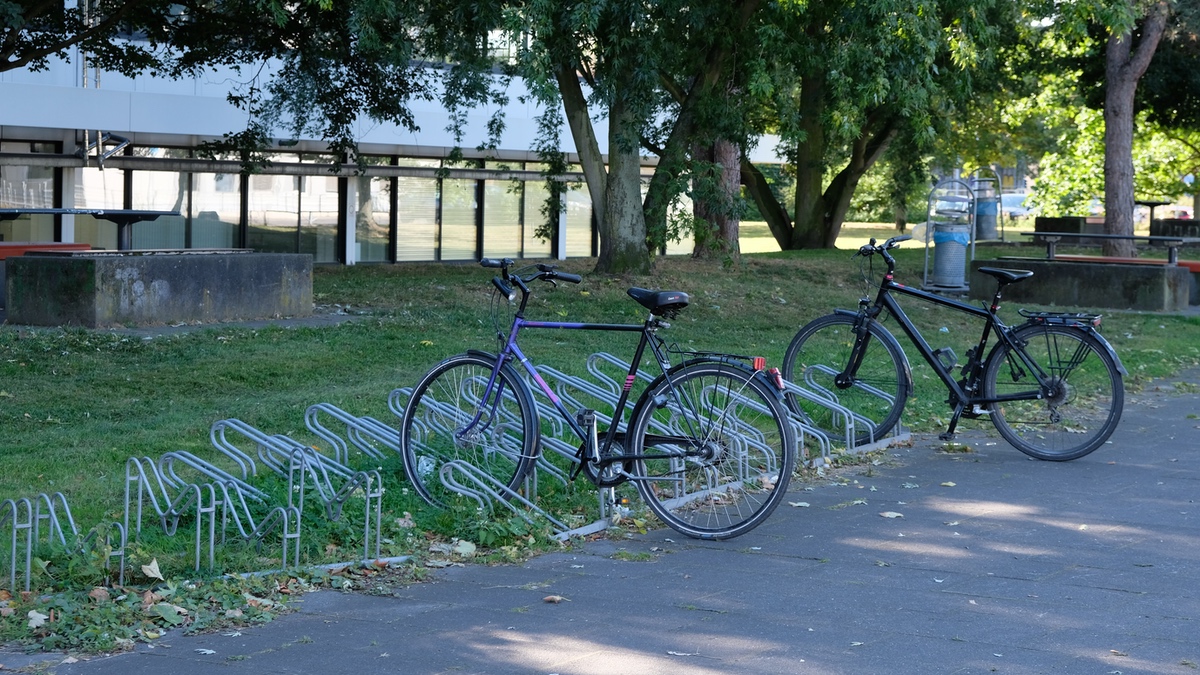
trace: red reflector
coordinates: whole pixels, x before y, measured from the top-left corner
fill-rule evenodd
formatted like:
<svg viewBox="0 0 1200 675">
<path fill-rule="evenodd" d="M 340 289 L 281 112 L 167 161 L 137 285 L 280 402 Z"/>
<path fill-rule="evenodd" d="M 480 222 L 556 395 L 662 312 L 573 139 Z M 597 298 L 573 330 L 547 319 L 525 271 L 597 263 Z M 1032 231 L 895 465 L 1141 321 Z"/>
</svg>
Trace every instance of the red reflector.
<svg viewBox="0 0 1200 675">
<path fill-rule="evenodd" d="M 772 378 L 773 383 L 779 391 L 783 391 L 785 388 L 781 372 L 778 368 L 772 367 L 768 371 Z"/>
<path fill-rule="evenodd" d="M 753 369 L 756 371 L 760 371 L 766 368 L 766 362 L 765 357 L 753 357 L 752 362 Z"/>
</svg>

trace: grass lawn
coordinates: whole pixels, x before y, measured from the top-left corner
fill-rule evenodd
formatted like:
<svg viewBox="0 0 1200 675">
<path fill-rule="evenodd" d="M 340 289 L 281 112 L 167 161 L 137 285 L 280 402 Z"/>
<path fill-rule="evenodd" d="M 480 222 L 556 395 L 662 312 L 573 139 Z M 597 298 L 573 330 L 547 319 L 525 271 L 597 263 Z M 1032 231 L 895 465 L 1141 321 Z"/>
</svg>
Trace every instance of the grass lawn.
<svg viewBox="0 0 1200 675">
<path fill-rule="evenodd" d="M 491 310 L 491 272 L 473 264 L 405 264 L 318 267 L 314 280 L 315 301 L 326 311 L 335 306 L 356 317 L 334 327 L 249 329 L 226 324 L 150 337 L 116 332 L 4 326 L 0 331 L 0 500 L 63 491 L 81 530 L 122 518 L 127 459 L 182 449 L 213 458 L 208 431 L 214 421 L 235 417 L 270 434 L 284 434 L 311 445 L 323 444 L 305 429 L 304 412 L 312 404 L 324 402 L 397 425 L 386 403 L 393 388 L 410 385 L 441 359 L 469 348 L 494 350 L 496 331 Z M 888 227 L 847 227 L 846 250 L 754 253 L 732 266 L 678 256 L 659 260 L 651 276 L 615 278 L 592 273 L 593 259 L 568 260 L 561 267 L 585 275 L 582 285 L 538 288 L 528 316 L 570 321 L 640 322 L 643 310 L 624 294 L 630 285 L 687 291 L 692 304 L 663 336 L 685 348 L 762 355 L 778 366 L 792 337 L 803 324 L 837 307 L 853 308 L 867 289 L 850 251 L 869 236 L 889 237 Z M 358 457 L 359 468 L 380 469 L 386 483 L 383 555 L 399 555 L 428 547 L 424 531 L 502 547 L 530 534 L 519 522 L 496 523 L 472 513 L 444 513 L 429 509 L 408 493 L 398 457 L 380 461 Z M 1129 389 L 1200 363 L 1200 318 L 1112 312 L 1102 327 L 1130 371 Z M 596 350 L 630 357 L 637 337 L 591 332 L 532 331 L 521 343 L 532 359 L 583 375 L 582 359 Z M 319 516 L 306 519 L 304 562 L 353 559 L 361 549 L 361 507 L 351 503 L 340 524 L 322 525 Z M 918 389 L 903 421 L 919 431 L 937 431 L 947 416 L 944 391 L 923 363 L 912 362 Z M 910 301 L 910 313 L 932 343 L 941 338 L 961 356 L 980 327 L 954 314 Z M 170 542 L 148 535 L 132 554 L 133 564 L 155 558 L 174 574 L 190 573 L 188 542 Z M 245 571 L 270 567 L 269 551 L 245 547 L 221 556 L 221 570 Z M 900 282 L 919 285 L 925 260 L 922 246 L 908 243 L 898 253 Z M 579 486 L 579 497 L 565 506 L 586 520 L 592 500 L 588 486 Z M 997 248 L 979 247 L 978 258 L 1001 254 Z M 1015 306 L 1002 314 L 1016 324 Z M 501 307 L 499 322 L 507 321 L 510 310 Z"/>
</svg>

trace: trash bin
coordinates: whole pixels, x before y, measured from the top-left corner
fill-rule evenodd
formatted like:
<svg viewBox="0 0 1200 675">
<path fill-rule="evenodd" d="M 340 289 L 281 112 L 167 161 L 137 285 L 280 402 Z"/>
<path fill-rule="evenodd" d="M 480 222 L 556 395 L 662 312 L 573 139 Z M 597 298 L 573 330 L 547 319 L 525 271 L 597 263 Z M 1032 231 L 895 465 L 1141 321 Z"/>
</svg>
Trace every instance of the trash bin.
<svg viewBox="0 0 1200 675">
<path fill-rule="evenodd" d="M 993 240 L 998 239 L 997 217 L 1000 211 L 1000 198 L 993 180 L 984 178 L 973 181 L 972 188 L 975 194 L 975 240 Z"/>
<path fill-rule="evenodd" d="M 933 222 L 934 264 L 931 283 L 936 286 L 955 288 L 965 287 L 967 249 L 971 242 L 970 224 Z"/>
</svg>

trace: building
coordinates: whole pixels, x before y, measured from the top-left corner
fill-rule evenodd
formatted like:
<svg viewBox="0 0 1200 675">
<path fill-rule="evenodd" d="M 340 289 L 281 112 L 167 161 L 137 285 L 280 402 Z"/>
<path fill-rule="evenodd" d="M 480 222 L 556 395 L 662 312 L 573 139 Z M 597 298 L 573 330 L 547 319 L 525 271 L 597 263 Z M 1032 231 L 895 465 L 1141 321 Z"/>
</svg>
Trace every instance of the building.
<svg viewBox="0 0 1200 675">
<path fill-rule="evenodd" d="M 261 173 L 242 175 L 238 161 L 198 158 L 199 144 L 245 128 L 245 113 L 225 101 L 236 74 L 218 71 L 190 80 L 170 80 L 147 76 L 133 78 L 81 68 L 78 59 L 54 62 L 44 71 L 13 70 L 0 75 L 0 208 L 121 209 L 176 211 L 180 214 L 132 224 L 125 234 L 114 223 L 89 215 L 28 215 L 0 222 L 0 240 L 81 242 L 106 249 L 252 248 L 259 251 L 309 253 L 317 263 L 343 263 L 474 260 L 482 256 L 559 258 L 595 255 L 598 243 L 590 202 L 580 174 L 570 174 L 566 205 L 549 240 L 537 237 L 545 191 L 533 147 L 535 111 L 514 92 L 506 114 L 507 126 L 500 150 L 485 154 L 464 149 L 465 160 L 448 161 L 454 142 L 443 110 L 435 103 L 413 101 L 419 132 L 364 120 L 359 140 L 367 171 L 360 175 L 345 169 L 335 173 L 322 141 L 304 138 L 279 147 Z M 481 138 L 489 111 L 477 111 L 468 128 Z M 606 138 L 601 119 L 597 123 L 600 139 Z M 680 253 L 691 245 L 678 243 Z"/>
</svg>

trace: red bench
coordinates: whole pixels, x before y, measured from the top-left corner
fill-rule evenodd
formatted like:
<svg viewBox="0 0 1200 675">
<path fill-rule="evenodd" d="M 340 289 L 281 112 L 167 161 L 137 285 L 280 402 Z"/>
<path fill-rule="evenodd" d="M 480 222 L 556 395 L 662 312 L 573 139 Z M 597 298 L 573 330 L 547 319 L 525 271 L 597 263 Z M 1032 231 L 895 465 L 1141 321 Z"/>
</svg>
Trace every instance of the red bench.
<svg viewBox="0 0 1200 675">
<path fill-rule="evenodd" d="M 10 257 L 23 255 L 29 251 L 87 251 L 92 249 L 92 245 L 85 243 L 39 242 L 0 242 L 0 261 Z"/>
<path fill-rule="evenodd" d="M 1124 264 L 1156 264 L 1167 265 L 1172 263 L 1166 259 L 1150 258 L 1132 258 L 1069 254 L 1056 254 L 1054 260 Z M 1173 264 L 1189 269 L 1194 274 L 1200 273 L 1200 261 L 1184 260 L 1176 260 Z"/>
</svg>

